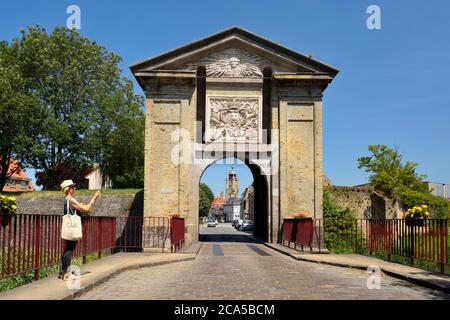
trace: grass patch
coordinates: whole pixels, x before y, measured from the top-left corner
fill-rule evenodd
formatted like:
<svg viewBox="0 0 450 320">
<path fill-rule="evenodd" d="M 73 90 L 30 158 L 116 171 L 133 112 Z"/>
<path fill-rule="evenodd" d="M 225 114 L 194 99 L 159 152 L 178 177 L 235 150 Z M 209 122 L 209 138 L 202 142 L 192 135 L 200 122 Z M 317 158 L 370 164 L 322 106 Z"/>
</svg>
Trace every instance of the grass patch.
<svg viewBox="0 0 450 320">
<path fill-rule="evenodd" d="M 19 275 L 13 276 L 0 280 L 0 292 L 2 292 L 25 285 L 34 282 L 34 271 L 30 271 Z M 42 279 L 51 276 L 56 275 L 61 271 L 61 266 L 59 263 L 40 269 L 40 278 Z M 98 253 L 93 253 L 86 256 L 86 263 L 89 263 L 98 260 Z M 81 266 L 82 264 L 82 257 L 79 257 L 72 259 L 72 265 Z M 104 250 L 101 257 L 105 257 L 110 255 L 110 250 Z M 0 267 L 1 265 L 1 259 L 0 261 Z"/>
</svg>

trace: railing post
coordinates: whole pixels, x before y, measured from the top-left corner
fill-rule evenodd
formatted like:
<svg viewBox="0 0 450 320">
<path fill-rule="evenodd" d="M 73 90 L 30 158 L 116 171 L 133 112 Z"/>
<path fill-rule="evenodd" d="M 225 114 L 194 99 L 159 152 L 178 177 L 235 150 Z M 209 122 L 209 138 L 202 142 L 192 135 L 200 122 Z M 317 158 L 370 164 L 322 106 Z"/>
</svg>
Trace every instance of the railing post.
<svg viewBox="0 0 450 320">
<path fill-rule="evenodd" d="M 110 248 L 111 254 L 114 254 L 115 245 L 116 237 L 116 217 L 112 217 L 111 220 L 111 239 Z"/>
<path fill-rule="evenodd" d="M 359 253 L 358 242 L 358 221 L 356 218 L 356 226 L 355 230 L 356 236 L 355 251 L 357 255 Z"/>
<path fill-rule="evenodd" d="M 40 271 L 39 273 L 40 267 L 40 257 L 41 237 L 41 216 L 36 216 L 36 227 L 35 234 L 34 251 L 33 249 L 34 255 L 34 280 L 39 280 L 40 276 Z"/>
<path fill-rule="evenodd" d="M 445 265 L 446 261 L 445 256 L 445 242 L 446 240 L 444 228 L 444 221 L 446 226 L 446 220 L 439 220 L 440 226 L 440 268 L 442 273 L 446 272 L 445 271 Z"/>
<path fill-rule="evenodd" d="M 410 265 L 413 266 L 415 265 L 415 261 L 414 260 L 415 256 L 414 239 L 415 241 L 414 232 L 415 234 L 414 226 L 410 226 L 409 229 L 410 227 Z"/>
<path fill-rule="evenodd" d="M 99 219 L 98 218 L 97 223 L 99 227 L 98 240 L 98 246 L 99 244 L 98 251 L 98 259 L 101 259 L 102 255 L 103 245 L 103 230 L 102 226 L 103 224 L 103 220 Z"/>
</svg>

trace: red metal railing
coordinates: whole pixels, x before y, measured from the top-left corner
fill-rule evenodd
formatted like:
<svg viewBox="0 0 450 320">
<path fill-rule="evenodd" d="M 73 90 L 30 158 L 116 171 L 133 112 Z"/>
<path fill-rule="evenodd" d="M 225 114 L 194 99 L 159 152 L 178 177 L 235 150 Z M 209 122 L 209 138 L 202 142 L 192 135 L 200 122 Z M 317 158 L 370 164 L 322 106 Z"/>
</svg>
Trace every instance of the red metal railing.
<svg viewBox="0 0 450 320">
<path fill-rule="evenodd" d="M 170 244 L 166 242 L 170 240 L 169 236 L 171 231 L 170 226 L 170 218 L 166 217 L 117 217 L 117 232 L 116 236 L 117 238 L 115 249 L 121 251 L 140 251 L 144 248 L 161 248 L 163 252 L 165 247 L 169 247 Z"/>
<path fill-rule="evenodd" d="M 173 217 L 170 222 L 171 226 L 171 251 L 174 252 L 178 250 L 184 245 L 185 241 L 185 222 L 183 218 L 177 218 Z"/>
<path fill-rule="evenodd" d="M 66 242 L 60 238 L 62 216 L 48 215 L 14 215 L 12 216 L 0 216 L 0 279 L 20 274 L 34 271 L 35 275 L 35 279 L 39 279 L 39 269 L 47 267 L 59 263 Z M 85 256 L 92 253 L 98 253 L 100 257 L 102 251 L 114 248 L 115 244 L 115 222 L 114 218 L 104 217 L 87 217 L 82 219 L 83 238 L 78 245 L 74 253 L 74 257 Z"/>
<path fill-rule="evenodd" d="M 65 241 L 60 238 L 62 216 L 54 215 L 18 215 L 0 216 L 0 280 L 9 277 L 29 272 L 34 272 L 35 279 L 39 279 L 40 269 L 60 263 L 62 254 L 65 246 Z M 82 217 L 83 237 L 78 243 L 73 257 L 82 257 L 85 264 L 86 256 L 95 253 L 101 258 L 102 252 L 109 250 L 113 253 L 120 251 L 141 251 L 146 248 L 160 248 L 164 251 L 164 247 L 171 247 L 174 252 L 184 244 L 184 219 L 170 219 L 166 217 Z"/>
<path fill-rule="evenodd" d="M 441 272 L 445 272 L 446 266 L 449 266 L 449 241 L 449 220 L 445 219 L 426 219 L 421 222 L 421 225 L 408 225 L 405 219 L 391 219 L 387 220 L 367 220 L 365 232 L 366 234 L 366 247 L 370 253 L 379 252 L 387 254 L 389 259 L 393 256 L 399 256 L 408 258 L 411 265 L 415 265 L 417 261 L 438 264 Z"/>
<path fill-rule="evenodd" d="M 334 253 L 384 254 L 389 261 L 394 257 L 400 257 L 412 265 L 419 263 L 421 267 L 430 268 L 427 264 L 436 265 L 441 272 L 450 272 L 449 258 L 450 254 L 449 244 L 450 240 L 449 233 L 450 223 L 448 219 L 425 219 L 421 225 L 410 226 L 404 219 L 284 219 L 282 230 L 282 238 L 283 244 L 287 241 L 289 247 L 291 242 L 295 242 L 294 249 L 300 245 L 302 252 L 306 246 L 309 250 L 325 248 Z"/>
</svg>

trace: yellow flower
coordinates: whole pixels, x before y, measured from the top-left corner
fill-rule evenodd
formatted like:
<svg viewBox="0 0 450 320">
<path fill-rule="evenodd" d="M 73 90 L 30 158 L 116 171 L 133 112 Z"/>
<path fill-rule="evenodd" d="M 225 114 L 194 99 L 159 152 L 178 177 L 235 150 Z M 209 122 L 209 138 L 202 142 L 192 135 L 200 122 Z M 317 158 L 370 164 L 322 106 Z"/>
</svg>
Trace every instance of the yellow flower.
<svg viewBox="0 0 450 320">
<path fill-rule="evenodd" d="M 418 207 L 417 210 L 418 212 L 422 212 L 422 208 Z"/>
<path fill-rule="evenodd" d="M 428 216 L 431 214 L 427 211 L 426 213 L 425 211 L 425 215 Z"/>
<path fill-rule="evenodd" d="M 12 205 L 11 207 L 13 210 L 17 209 L 17 206 L 16 205 Z"/>
<path fill-rule="evenodd" d="M 427 209 L 429 207 L 426 205 L 422 205 L 423 210 L 424 209 Z"/>
<path fill-rule="evenodd" d="M 5 199 L 7 197 L 5 195 L 1 195 L 0 197 L 1 199 Z"/>
</svg>

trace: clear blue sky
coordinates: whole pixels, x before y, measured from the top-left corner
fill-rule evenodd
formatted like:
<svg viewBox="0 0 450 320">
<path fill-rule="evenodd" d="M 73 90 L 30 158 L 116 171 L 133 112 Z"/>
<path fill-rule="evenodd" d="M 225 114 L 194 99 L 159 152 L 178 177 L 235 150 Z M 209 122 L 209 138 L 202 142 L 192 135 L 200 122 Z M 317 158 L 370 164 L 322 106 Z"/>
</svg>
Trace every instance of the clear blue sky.
<svg viewBox="0 0 450 320">
<path fill-rule="evenodd" d="M 325 92 L 323 128 L 325 173 L 338 185 L 351 185 L 366 182 L 367 175 L 357 168 L 357 157 L 366 154 L 368 144 L 398 145 L 407 159 L 419 163 L 418 172 L 427 174 L 430 180 L 450 183 L 450 79 L 450 1 L 437 1 L 324 1 L 241 1 L 72 1 L 16 1 L 2 4 L 0 11 L 0 39 L 8 41 L 19 34 L 19 29 L 29 24 L 39 24 L 51 30 L 57 25 L 65 25 L 67 5 L 76 4 L 81 7 L 81 33 L 103 45 L 123 57 L 123 73 L 132 79 L 128 66 L 138 60 L 158 54 L 232 26 L 237 25 L 305 54 L 311 54 L 318 59 L 338 68 L 342 71 Z M 381 6 L 382 30 L 370 30 L 366 28 L 367 8 L 370 3 Z M 224 184 L 221 168 L 205 182 Z"/>
</svg>

